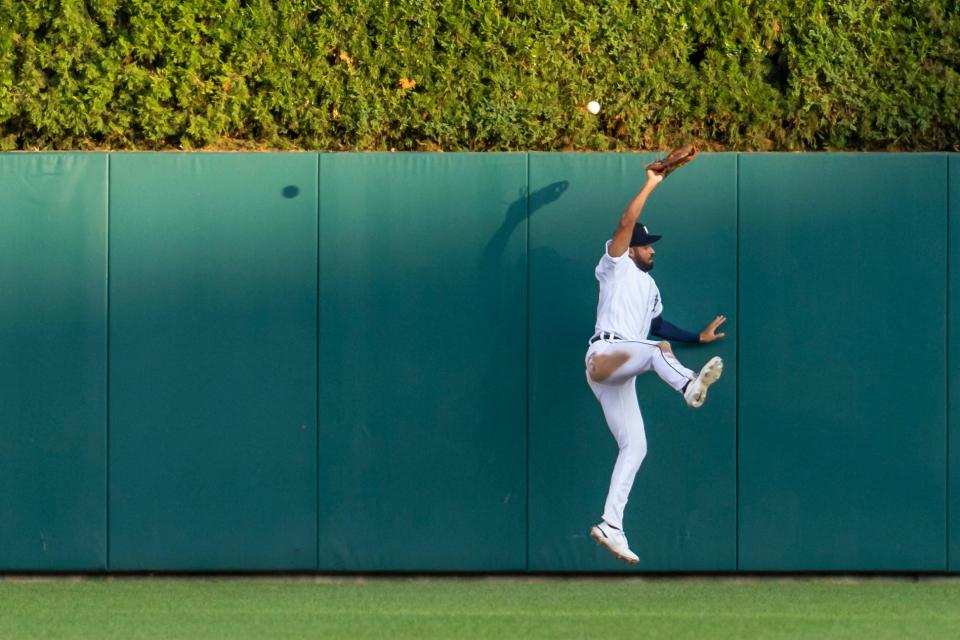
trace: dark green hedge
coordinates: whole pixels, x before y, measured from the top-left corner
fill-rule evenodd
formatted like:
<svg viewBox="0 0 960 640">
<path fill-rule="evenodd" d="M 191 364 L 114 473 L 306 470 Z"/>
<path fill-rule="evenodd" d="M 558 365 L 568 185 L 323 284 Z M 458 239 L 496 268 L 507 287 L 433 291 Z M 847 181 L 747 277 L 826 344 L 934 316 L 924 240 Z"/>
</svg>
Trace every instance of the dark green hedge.
<svg viewBox="0 0 960 640">
<path fill-rule="evenodd" d="M 435 150 L 600 149 L 660 148 L 691 140 L 714 149 L 956 149 L 960 136 L 960 14 L 957 0 L 634 0 L 581 1 L 537 0 L 327 0 L 0 0 L 0 149 L 282 148 Z M 604 105 L 599 117 L 588 114 L 582 106 L 592 98 Z"/>
</svg>

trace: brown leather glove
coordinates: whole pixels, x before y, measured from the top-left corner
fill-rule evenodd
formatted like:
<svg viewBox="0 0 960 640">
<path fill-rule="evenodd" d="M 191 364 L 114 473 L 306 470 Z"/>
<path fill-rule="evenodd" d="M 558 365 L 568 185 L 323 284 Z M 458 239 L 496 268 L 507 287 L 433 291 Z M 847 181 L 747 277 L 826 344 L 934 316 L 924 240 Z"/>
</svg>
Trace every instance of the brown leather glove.
<svg viewBox="0 0 960 640">
<path fill-rule="evenodd" d="M 645 168 L 665 177 L 677 169 L 692 161 L 696 156 L 698 152 L 695 146 L 683 146 L 672 151 L 666 158 L 652 162 Z"/>
</svg>

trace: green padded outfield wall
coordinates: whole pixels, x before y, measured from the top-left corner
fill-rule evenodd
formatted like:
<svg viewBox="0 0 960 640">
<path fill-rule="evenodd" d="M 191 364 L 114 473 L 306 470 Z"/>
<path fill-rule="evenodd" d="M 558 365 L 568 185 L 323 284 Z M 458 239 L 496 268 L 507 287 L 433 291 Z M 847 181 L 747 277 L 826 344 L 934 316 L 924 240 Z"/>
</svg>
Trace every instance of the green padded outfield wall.
<svg viewBox="0 0 960 640">
<path fill-rule="evenodd" d="M 106 565 L 106 438 L 107 154 L 0 154 L 0 353 L 0 570 L 97 570 Z"/>
<path fill-rule="evenodd" d="M 316 567 L 316 423 L 317 154 L 116 154 L 111 156 L 110 363 L 110 569 L 308 569 Z"/>
<path fill-rule="evenodd" d="M 946 160 L 944 154 L 745 154 L 740 157 L 740 341 L 739 557 L 742 570 L 946 570 Z"/>
<path fill-rule="evenodd" d="M 949 570 L 960 571 L 960 331 L 955 327 L 960 327 L 960 246 L 960 156 L 952 153 L 948 158 L 949 237 L 950 241 L 948 261 L 949 269 L 948 351 L 949 375 L 948 439 L 949 461 L 948 497 Z"/>
<path fill-rule="evenodd" d="M 696 331 L 718 312 L 730 317 L 722 343 L 676 349 L 692 369 L 717 352 L 727 367 L 704 408 L 693 412 L 650 372 L 638 384 L 650 447 L 625 514 L 629 536 L 644 562 L 636 569 L 616 563 L 589 540 L 588 529 L 599 517 L 617 449 L 583 375 L 583 357 L 594 322 L 597 288 L 592 271 L 625 204 L 640 186 L 649 154 L 64 154 L 0 154 L 0 398 L 0 570 L 703 571 L 960 571 L 960 347 L 954 327 L 960 295 L 960 161 L 952 154 L 704 154 L 654 192 L 642 220 L 660 234 L 655 272 L 669 321 Z"/>
<path fill-rule="evenodd" d="M 320 267 L 320 324 L 319 569 L 324 570 L 523 570 L 526 565 L 526 154 L 321 154 Z"/>
<path fill-rule="evenodd" d="M 648 443 L 648 454 L 639 472 L 625 514 L 625 528 L 642 564 L 629 569 L 598 548 L 588 536 L 589 528 L 600 519 L 617 448 L 584 375 L 584 355 L 594 328 L 598 291 L 594 270 L 625 206 L 646 180 L 644 167 L 654 156 L 642 154 L 532 154 L 530 158 L 530 541 L 530 569 L 541 571 L 623 571 L 736 570 L 736 270 L 736 154 L 707 154 L 663 183 L 651 196 L 640 219 L 655 233 L 665 236 L 656 245 L 654 276 L 664 300 L 664 317 L 678 326 L 698 332 L 718 314 L 727 315 L 726 338 L 711 345 L 675 345 L 680 360 L 697 371 L 712 354 L 725 358 L 725 372 L 702 409 L 693 411 L 652 372 L 639 378 L 638 390 Z"/>
</svg>

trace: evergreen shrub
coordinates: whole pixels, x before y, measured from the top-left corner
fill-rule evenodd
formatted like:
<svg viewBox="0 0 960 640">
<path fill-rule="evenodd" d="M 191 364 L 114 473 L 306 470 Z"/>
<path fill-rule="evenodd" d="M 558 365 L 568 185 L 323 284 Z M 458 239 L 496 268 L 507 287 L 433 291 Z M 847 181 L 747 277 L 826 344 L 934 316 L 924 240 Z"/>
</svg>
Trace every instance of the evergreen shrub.
<svg viewBox="0 0 960 640">
<path fill-rule="evenodd" d="M 365 150 L 473 150 L 658 149 L 692 141 L 708 149 L 753 150 L 956 150 L 960 134 L 960 13 L 956 0 L 435 0 L 0 0 L 0 149 L 172 149 L 183 148 Z M 603 104 L 598 117 L 583 109 L 591 98 Z"/>
</svg>

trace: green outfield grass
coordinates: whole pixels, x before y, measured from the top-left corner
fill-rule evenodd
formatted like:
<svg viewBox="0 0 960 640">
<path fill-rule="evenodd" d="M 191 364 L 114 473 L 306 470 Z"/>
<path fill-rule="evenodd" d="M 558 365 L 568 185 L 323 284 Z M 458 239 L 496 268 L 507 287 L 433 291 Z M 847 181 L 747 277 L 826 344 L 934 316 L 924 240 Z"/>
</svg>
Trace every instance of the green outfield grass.
<svg viewBox="0 0 960 640">
<path fill-rule="evenodd" d="M 863 580 L 585 579 L 468 578 L 335 580 L 263 578 L 169 578 L 9 579 L 0 579 L 0 638 L 182 639 L 343 638 L 452 638 L 698 638 L 869 638 L 960 638 L 960 581 Z"/>
</svg>

